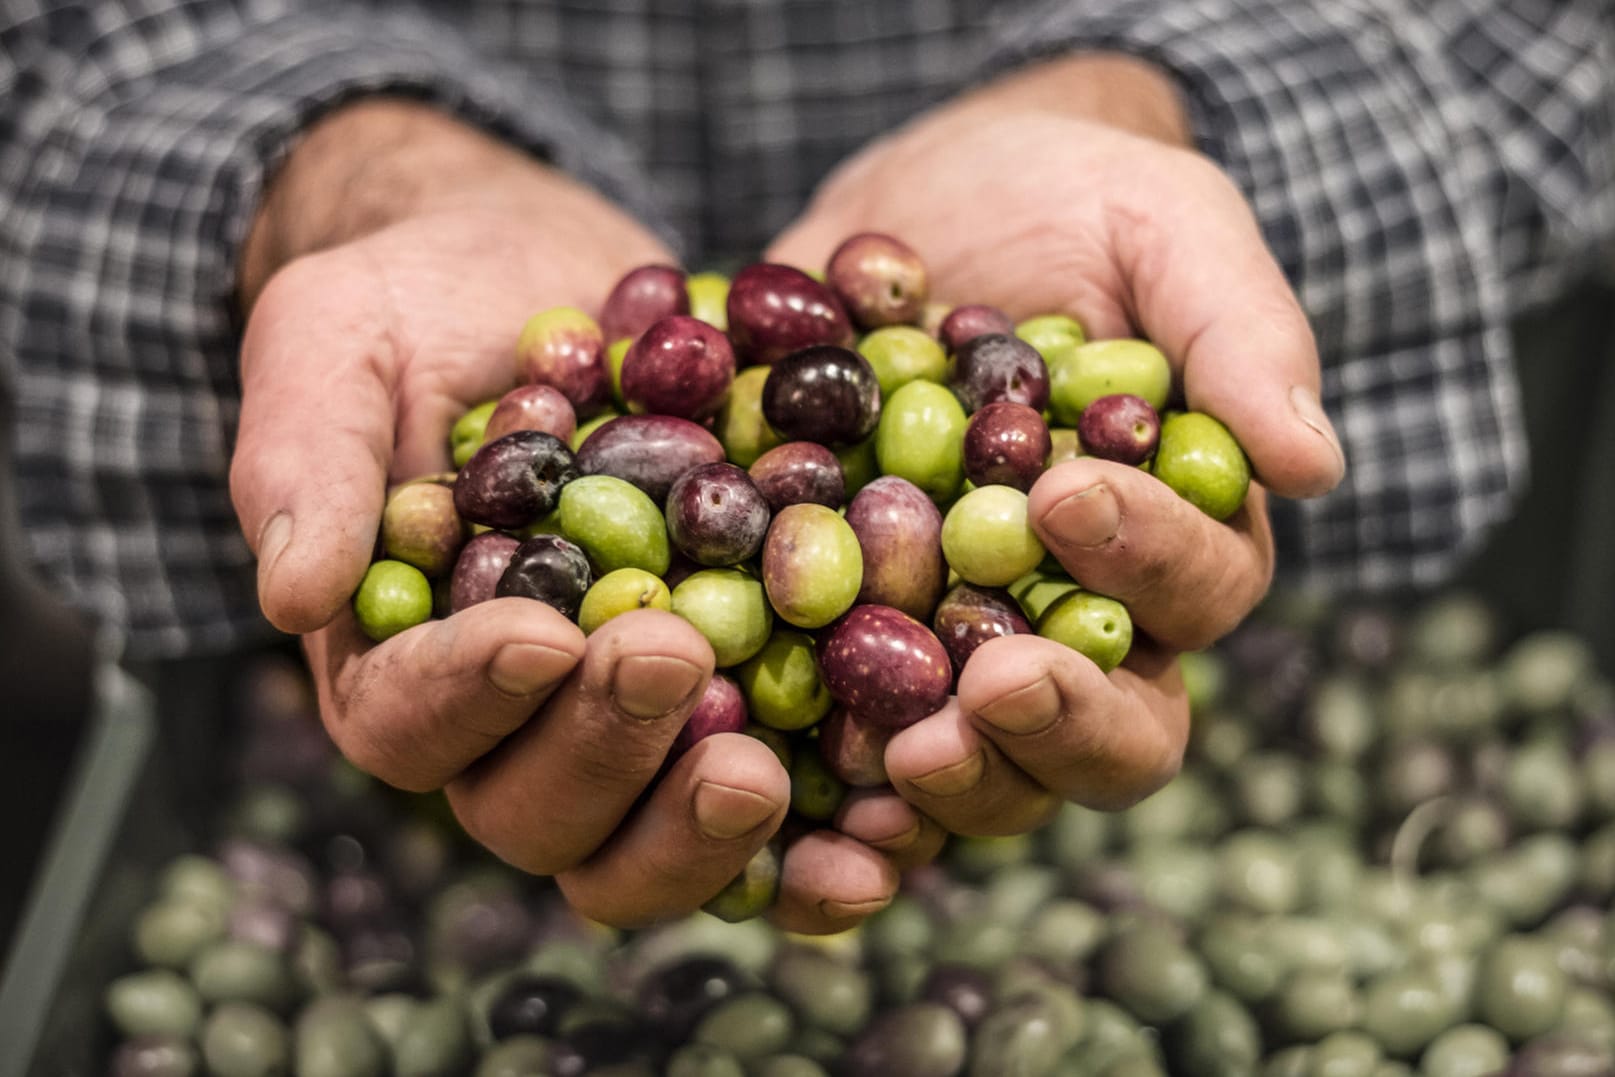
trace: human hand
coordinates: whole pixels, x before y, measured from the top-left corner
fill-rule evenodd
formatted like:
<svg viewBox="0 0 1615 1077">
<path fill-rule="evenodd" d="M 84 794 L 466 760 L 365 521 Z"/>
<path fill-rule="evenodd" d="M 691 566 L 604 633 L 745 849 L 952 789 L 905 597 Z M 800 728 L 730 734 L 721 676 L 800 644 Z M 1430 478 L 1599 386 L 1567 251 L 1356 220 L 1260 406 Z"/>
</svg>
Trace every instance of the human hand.
<svg viewBox="0 0 1615 1077">
<path fill-rule="evenodd" d="M 627 268 L 672 257 L 653 237 L 591 191 L 514 151 L 419 105 L 377 100 L 342 108 L 313 129 L 274 181 L 243 253 L 240 288 L 249 317 L 241 356 L 242 410 L 230 485 L 241 524 L 259 559 L 258 593 L 266 617 L 284 631 L 302 634 L 327 730 L 357 766 L 396 786 L 417 792 L 442 788 L 468 832 L 514 866 L 556 878 L 570 902 L 585 916 L 625 926 L 692 910 L 723 886 L 772 835 L 787 812 L 789 778 L 764 744 L 737 734 L 709 738 L 679 759 L 644 796 L 713 669 L 712 650 L 692 626 L 669 614 L 648 610 L 618 617 L 588 638 L 548 606 L 522 598 L 494 599 L 374 645 L 357 627 L 349 602 L 371 559 L 388 482 L 448 469 L 447 431 L 462 411 L 511 387 L 515 336 L 528 315 L 551 305 L 595 306 Z M 888 900 L 896 884 L 892 865 L 881 853 L 848 835 L 823 832 L 798 842 L 786 859 L 779 917 L 798 931 L 838 927 Z M 910 810 L 894 796 L 856 834 L 876 840 Z"/>
<path fill-rule="evenodd" d="M 1309 326 L 1240 193 L 1215 166 L 1190 150 L 1187 118 L 1168 79 L 1145 64 L 1122 57 L 1091 54 L 1032 67 L 952 102 L 861 152 L 824 183 L 809 210 L 773 245 L 769 260 L 820 267 L 842 238 L 867 229 L 891 233 L 914 247 L 929 268 L 932 295 L 997 305 L 1016 318 L 1059 310 L 1077 316 L 1093 339 L 1144 335 L 1167 353 L 1187 406 L 1222 419 L 1246 449 L 1257 477 L 1243 508 L 1224 522 L 1213 521 L 1144 471 L 1101 460 L 1078 459 L 1047 471 L 1030 492 L 1029 517 L 1046 546 L 1081 585 L 1125 602 L 1137 629 L 1131 655 L 1111 674 L 1059 644 L 1030 635 L 996 639 L 975 651 L 947 708 L 896 735 L 885 754 L 888 772 L 903 797 L 950 830 L 967 834 L 1017 834 L 1041 824 L 1067 799 L 1108 810 L 1125 807 L 1165 784 L 1178 770 L 1188 733 L 1188 708 L 1176 654 L 1208 645 L 1237 625 L 1268 590 L 1275 562 L 1265 491 L 1289 497 L 1321 496 L 1343 478 L 1344 456 L 1319 403 L 1319 362 Z"/>
</svg>

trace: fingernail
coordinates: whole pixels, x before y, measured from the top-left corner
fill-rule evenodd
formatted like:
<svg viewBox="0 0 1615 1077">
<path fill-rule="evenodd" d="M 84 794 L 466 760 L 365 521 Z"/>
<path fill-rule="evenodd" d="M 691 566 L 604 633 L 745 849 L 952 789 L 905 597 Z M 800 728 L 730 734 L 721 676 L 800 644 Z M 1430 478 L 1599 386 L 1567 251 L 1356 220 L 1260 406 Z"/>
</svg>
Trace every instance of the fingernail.
<svg viewBox="0 0 1615 1077">
<path fill-rule="evenodd" d="M 917 840 L 921 833 L 921 824 L 917 819 L 905 830 L 897 834 L 879 839 L 868 839 L 864 843 L 882 852 L 894 853 L 909 847 Z"/>
<path fill-rule="evenodd" d="M 679 658 L 656 655 L 632 655 L 619 660 L 613 672 L 611 694 L 617 708 L 636 718 L 647 720 L 658 718 L 678 708 L 698 687 L 702 674 L 697 667 Z"/>
<path fill-rule="evenodd" d="M 907 779 L 910 783 L 929 795 L 937 797 L 954 797 L 970 791 L 979 784 L 985 769 L 985 754 L 978 749 L 965 759 L 922 775 Z"/>
<path fill-rule="evenodd" d="M 976 713 L 997 728 L 1013 734 L 1026 735 L 1044 731 L 1054 724 L 1060 714 L 1060 699 L 1058 691 L 1050 677 L 1045 675 L 1032 683 L 1005 694 L 977 709 Z"/>
<path fill-rule="evenodd" d="M 1292 407 L 1299 419 L 1323 438 L 1328 445 L 1335 459 L 1336 469 L 1334 480 L 1336 484 L 1344 476 L 1345 460 L 1342 447 L 1337 434 L 1321 405 L 1318 396 L 1307 387 L 1297 385 L 1292 388 L 1289 395 Z"/>
<path fill-rule="evenodd" d="M 702 781 L 697 786 L 693 799 L 693 811 L 698 827 L 705 836 L 713 840 L 728 841 L 749 833 L 770 818 L 779 808 L 775 802 L 755 792 L 726 786 L 709 781 Z"/>
<path fill-rule="evenodd" d="M 501 693 L 516 697 L 530 696 L 558 682 L 572 666 L 569 657 L 554 649 L 535 644 L 511 643 L 501 647 L 487 666 L 486 675 L 488 682 Z"/>
<path fill-rule="evenodd" d="M 818 904 L 819 911 L 828 919 L 835 920 L 866 917 L 886 907 L 892 901 L 889 897 L 857 902 L 844 902 L 831 899 L 822 899 Z"/>
<path fill-rule="evenodd" d="M 257 545 L 258 575 L 261 591 L 273 571 L 276 564 L 288 545 L 291 538 L 293 521 L 289 512 L 279 511 L 269 518 L 259 532 Z"/>
<path fill-rule="evenodd" d="M 1062 500 L 1046 513 L 1043 522 L 1049 533 L 1066 545 L 1077 547 L 1095 547 L 1103 545 L 1115 537 L 1120 525 L 1119 507 L 1113 494 L 1105 483 L 1099 483 Z"/>
</svg>

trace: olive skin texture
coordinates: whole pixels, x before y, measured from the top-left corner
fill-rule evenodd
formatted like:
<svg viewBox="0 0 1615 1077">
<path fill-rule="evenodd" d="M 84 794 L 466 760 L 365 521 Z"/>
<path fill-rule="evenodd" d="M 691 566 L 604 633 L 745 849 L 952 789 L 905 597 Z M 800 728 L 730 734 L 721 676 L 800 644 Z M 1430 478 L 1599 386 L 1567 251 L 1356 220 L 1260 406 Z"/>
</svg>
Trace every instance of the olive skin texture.
<svg viewBox="0 0 1615 1077">
<path fill-rule="evenodd" d="M 726 302 L 728 331 L 738 358 L 746 365 L 770 365 L 791 352 L 814 345 L 824 344 L 850 347 L 854 339 L 853 328 L 844 309 L 829 288 L 794 267 L 760 262 L 743 269 L 732 278 Z"/>
<path fill-rule="evenodd" d="M 846 785 L 856 788 L 871 788 L 886 784 L 888 780 L 883 758 L 885 748 L 893 731 L 859 719 L 844 709 L 836 709 L 820 723 L 817 745 L 823 763 L 833 775 Z"/>
<path fill-rule="evenodd" d="M 949 354 L 956 353 L 963 345 L 977 337 L 990 334 L 1012 334 L 1015 330 L 1015 324 L 1004 312 L 992 306 L 981 304 L 966 304 L 953 308 L 942 321 L 938 330 L 938 339 Z"/>
<path fill-rule="evenodd" d="M 1083 411 L 1077 427 L 1082 449 L 1089 456 L 1135 466 L 1143 463 L 1154 455 L 1160 436 L 1160 419 L 1154 408 L 1142 398 L 1131 394 L 1113 394 L 1096 400 Z"/>
<path fill-rule="evenodd" d="M 1049 402 L 1049 374 L 1043 359 L 1036 349 L 1012 334 L 984 334 L 966 342 L 955 352 L 952 385 L 967 413 L 973 413 L 990 404 L 1002 401 L 1026 405 L 1039 413 Z"/>
<path fill-rule="evenodd" d="M 960 583 L 948 592 L 936 609 L 932 624 L 933 630 L 947 651 L 956 673 L 961 672 L 969 658 L 980 645 L 991 639 L 1017 634 L 1031 634 L 1033 629 L 1013 597 L 1006 590 L 982 588 L 966 583 Z"/>
<path fill-rule="evenodd" d="M 537 535 L 521 543 L 514 552 L 495 589 L 496 597 L 516 596 L 535 599 L 551 606 L 570 620 L 576 620 L 580 606 L 593 581 L 588 557 L 578 546 L 557 535 Z"/>
<path fill-rule="evenodd" d="M 630 271 L 619 280 L 608 295 L 603 305 L 599 322 L 604 339 L 610 343 L 623 338 L 636 338 L 655 322 L 672 315 L 690 315 L 691 301 L 684 272 L 672 266 L 653 264 L 638 267 Z"/>
<path fill-rule="evenodd" d="M 656 322 L 634 341 L 624 358 L 621 376 L 622 397 L 631 411 L 702 420 L 717 412 L 734 379 L 737 364 L 728 337 L 707 323 L 686 315 L 674 315 Z"/>
<path fill-rule="evenodd" d="M 558 307 L 536 313 L 521 330 L 515 352 L 517 382 L 548 384 L 560 391 L 570 401 L 578 419 L 590 418 L 610 402 L 611 384 L 605 356 L 606 341 L 598 324 L 583 311 L 570 307 Z"/>
<path fill-rule="evenodd" d="M 371 640 L 381 642 L 430 618 L 433 604 L 431 584 L 417 568 L 399 561 L 381 560 L 373 563 L 367 570 L 353 599 L 353 608 L 360 627 Z"/>
<path fill-rule="evenodd" d="M 748 474 L 776 513 L 793 504 L 813 503 L 837 510 L 845 501 L 846 485 L 840 459 L 827 448 L 812 441 L 795 441 L 774 447 L 761 455 L 748 469 Z"/>
<path fill-rule="evenodd" d="M 943 516 L 928 496 L 912 483 L 898 476 L 882 476 L 862 488 L 847 507 L 845 518 L 857 538 L 862 552 L 863 576 L 857 599 L 860 603 L 894 607 L 919 620 L 928 621 L 946 585 L 948 568 L 943 556 L 941 540 Z"/>
<path fill-rule="evenodd" d="M 577 465 L 582 475 L 606 475 L 624 480 L 639 488 L 657 505 L 664 504 L 673 482 L 692 467 L 724 461 L 724 448 L 710 432 L 695 422 L 672 416 L 648 415 L 616 416 L 593 431 L 577 450 Z"/>
<path fill-rule="evenodd" d="M 466 543 L 457 559 L 451 579 L 450 598 L 450 611 L 456 612 L 495 597 L 498 583 L 520 543 L 516 538 L 499 532 L 491 531 L 474 537 Z"/>
<path fill-rule="evenodd" d="M 748 717 L 744 699 L 737 683 L 730 677 L 720 673 L 710 678 L 701 698 L 669 748 L 668 760 L 675 759 L 706 737 L 721 733 L 742 733 L 746 728 Z"/>
<path fill-rule="evenodd" d="M 487 421 L 482 438 L 483 442 L 494 440 L 518 430 L 534 430 L 550 434 L 569 444 L 577 428 L 576 417 L 570 402 L 560 391 L 549 385 L 530 384 L 516 387 L 501 397 Z"/>
<path fill-rule="evenodd" d="M 903 728 L 939 710 L 946 701 L 952 678 L 952 666 L 941 643 L 923 624 L 893 608 L 874 605 L 856 606 L 820 639 L 818 659 L 821 674 L 832 698 L 868 723 L 888 728 Z"/>
<path fill-rule="evenodd" d="M 1225 520 L 1243 505 L 1251 479 L 1250 464 L 1242 449 L 1227 428 L 1209 415 L 1189 412 L 1170 415 L 1161 423 L 1159 439 L 1150 473 L 1213 519 Z"/>
<path fill-rule="evenodd" d="M 882 404 L 879 384 L 872 367 L 859 353 L 843 347 L 823 345 L 793 351 L 774 362 L 762 389 L 762 413 L 769 425 L 786 439 L 814 441 L 836 449 L 858 443 L 874 432 L 880 417 Z"/>
<path fill-rule="evenodd" d="M 919 318 L 928 299 L 929 287 L 925 266 L 916 252 L 900 240 L 882 233 L 862 233 L 847 238 L 832 254 L 826 267 L 826 281 L 855 323 L 865 329 L 916 322 Z"/>
<path fill-rule="evenodd" d="M 762 577 L 771 605 L 782 619 L 798 628 L 821 628 L 846 612 L 857 598 L 864 573 L 859 539 L 846 521 L 834 510 L 818 504 L 790 505 L 775 517 L 763 546 Z"/>
<path fill-rule="evenodd" d="M 986 405 L 971 416 L 965 431 L 962 453 L 965 476 L 976 486 L 1005 485 L 1027 493 L 1043 471 L 1054 447 L 1049 430 L 1039 411 L 1019 403 L 1002 401 Z"/>
<path fill-rule="evenodd" d="M 665 514 L 668 533 L 675 547 L 688 558 L 707 567 L 729 566 L 749 560 L 760 550 L 770 529 L 771 513 L 767 500 L 745 471 L 731 464 L 719 462 L 690 468 L 674 482 L 667 497 Z"/>
<path fill-rule="evenodd" d="M 565 443 L 551 434 L 535 431 L 517 431 L 483 445 L 459 472 L 454 484 L 454 505 L 461 518 L 469 522 L 499 529 L 523 528 L 552 512 L 563 488 L 580 474 L 574 455 Z"/>
<path fill-rule="evenodd" d="M 452 569 L 465 537 L 465 526 L 455 509 L 452 486 L 430 480 L 403 484 L 389 494 L 382 518 L 382 550 L 386 557 L 413 565 L 428 577 L 440 576 Z"/>
</svg>

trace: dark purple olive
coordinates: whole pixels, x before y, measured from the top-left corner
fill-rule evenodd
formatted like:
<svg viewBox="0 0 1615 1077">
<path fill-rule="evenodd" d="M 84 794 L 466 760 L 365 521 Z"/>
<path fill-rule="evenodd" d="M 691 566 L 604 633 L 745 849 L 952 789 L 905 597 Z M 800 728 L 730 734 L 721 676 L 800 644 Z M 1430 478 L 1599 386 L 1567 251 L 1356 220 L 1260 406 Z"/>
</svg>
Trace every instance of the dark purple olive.
<svg viewBox="0 0 1615 1077">
<path fill-rule="evenodd" d="M 842 708 L 835 708 L 819 725 L 818 747 L 821 758 L 830 772 L 845 785 L 857 788 L 869 788 L 887 784 L 888 778 L 884 763 L 884 752 L 894 730 L 861 719 Z"/>
<path fill-rule="evenodd" d="M 670 1043 L 683 1043 L 704 1015 L 720 1002 L 754 987 L 753 979 L 723 957 L 699 955 L 655 971 L 641 983 L 637 993 L 637 1009 L 648 1025 Z"/>
<path fill-rule="evenodd" d="M 947 651 L 957 673 L 962 670 L 975 649 L 990 639 L 1017 634 L 1032 634 L 1034 630 L 1016 601 L 1007 591 L 979 587 L 966 583 L 961 583 L 948 592 L 937 607 L 933 623 L 935 633 Z"/>
<path fill-rule="evenodd" d="M 775 513 L 792 504 L 813 503 L 839 509 L 845 499 L 845 482 L 841 463 L 836 454 L 824 446 L 812 441 L 792 441 L 768 450 L 753 463 L 747 472 Z"/>
<path fill-rule="evenodd" d="M 952 681 L 952 669 L 947 653 L 938 640 L 922 623 L 889 606 L 865 605 L 854 607 L 820 639 L 818 661 L 821 675 L 831 696 L 865 722 L 890 728 L 904 728 L 940 709 L 946 701 Z"/>
<path fill-rule="evenodd" d="M 463 548 L 456 562 L 450 586 L 450 612 L 456 612 L 495 597 L 499 581 L 520 544 L 516 538 L 499 532 L 486 532 L 472 538 Z"/>
<path fill-rule="evenodd" d="M 850 347 L 856 337 L 847 315 L 830 289 L 794 267 L 759 262 L 742 269 L 732 280 L 726 305 L 730 337 L 743 364 L 770 364 L 792 352 L 811 345 L 828 344 Z"/>
<path fill-rule="evenodd" d="M 671 266 L 654 264 L 637 267 L 623 276 L 609 294 L 603 306 L 600 321 L 603 337 L 608 343 L 625 337 L 636 338 L 655 322 L 672 315 L 689 315 L 690 307 L 685 275 L 681 270 Z"/>
<path fill-rule="evenodd" d="M 726 675 L 719 673 L 712 676 L 702 696 L 668 751 L 668 760 L 675 759 L 706 737 L 725 732 L 743 732 L 749 719 L 743 695 L 737 683 Z"/>
<path fill-rule="evenodd" d="M 290 911 L 302 915 L 313 914 L 316 897 L 316 876 L 313 867 L 305 857 L 291 849 L 242 838 L 230 838 L 221 844 L 217 858 L 230 876 L 245 888 L 261 894 Z"/>
<path fill-rule="evenodd" d="M 354 871 L 338 871 L 326 881 L 324 901 L 325 920 L 336 932 L 345 932 L 388 919 L 396 913 L 396 908 L 385 884 L 379 875 L 372 871 L 362 869 Z"/>
<path fill-rule="evenodd" d="M 563 1015 L 583 997 L 578 988 L 568 980 L 555 976 L 525 973 L 519 973 L 509 980 L 489 1004 L 487 1019 L 489 1032 L 496 1041 L 520 1035 L 546 1036 L 554 1033 Z"/>
<path fill-rule="evenodd" d="M 685 315 L 675 315 L 658 320 L 636 339 L 623 360 L 621 376 L 621 394 L 632 410 L 699 421 L 714 414 L 723 402 L 736 373 L 736 358 L 727 336 L 702 320 Z"/>
<path fill-rule="evenodd" d="M 606 1017 L 586 1021 L 566 1031 L 559 1044 L 552 1070 L 554 1077 L 583 1077 L 587 1074 L 635 1074 L 661 1072 L 653 1067 L 665 1049 L 649 1030 L 616 1018 Z"/>
<path fill-rule="evenodd" d="M 982 304 L 967 304 L 953 308 L 943 320 L 938 331 L 939 340 L 950 355 L 954 354 L 967 342 L 981 336 L 991 334 L 1010 335 L 1014 333 L 1015 324 L 1009 316 L 997 308 Z"/>
<path fill-rule="evenodd" d="M 592 573 L 587 556 L 582 549 L 557 534 L 540 534 L 522 542 L 514 552 L 496 587 L 496 597 L 516 596 L 535 599 L 553 607 L 568 619 L 575 621 L 583 598 L 592 583 Z"/>
<path fill-rule="evenodd" d="M 857 493 L 846 510 L 846 520 L 858 539 L 863 558 L 863 578 L 857 601 L 862 604 L 891 606 L 923 622 L 928 621 L 945 588 L 948 570 L 941 546 L 942 515 L 932 500 L 914 484 L 898 476 L 886 476 L 873 480 Z"/>
<path fill-rule="evenodd" d="M 459 472 L 454 487 L 454 506 L 464 520 L 494 528 L 517 529 L 535 522 L 555 509 L 562 487 L 580 474 L 574 457 L 567 444 L 552 435 L 535 431 L 518 431 L 483 445 Z"/>
<path fill-rule="evenodd" d="M 880 417 L 881 401 L 878 379 L 868 361 L 855 351 L 832 344 L 801 349 L 776 360 L 763 386 L 762 411 L 769 425 L 786 439 L 812 441 L 835 448 L 860 443 L 874 431 Z"/>
<path fill-rule="evenodd" d="M 659 506 L 664 504 L 673 482 L 686 471 L 701 464 L 722 462 L 725 458 L 723 446 L 714 435 L 697 423 L 677 417 L 658 415 L 630 415 L 609 420 L 590 434 L 578 451 L 577 460 L 581 473 L 587 475 L 603 474 L 624 480 L 639 488 Z"/>
<path fill-rule="evenodd" d="M 521 332 L 516 349 L 517 382 L 550 385 L 562 392 L 571 403 L 578 419 L 587 420 L 611 400 L 611 379 L 605 353 L 605 340 L 597 323 L 581 310 L 571 307 L 559 307 L 543 311 L 530 318 Z"/>
<path fill-rule="evenodd" d="M 855 235 L 845 240 L 831 256 L 826 268 L 826 282 L 839 299 L 855 323 L 866 330 L 888 325 L 915 323 L 923 312 L 928 295 L 928 280 L 924 263 L 913 249 L 894 237 L 881 233 L 868 232 Z"/>
<path fill-rule="evenodd" d="M 1052 450 L 1052 442 L 1048 428 L 1041 414 L 1029 406 L 1007 401 L 1001 401 L 984 406 L 972 415 L 966 428 L 963 449 L 963 460 L 966 477 L 977 486 L 1005 485 L 1027 492 L 1042 473 Z"/>
<path fill-rule="evenodd" d="M 1012 334 L 990 333 L 967 340 L 955 353 L 954 371 L 951 384 L 967 413 L 973 413 L 989 404 L 1002 401 L 1024 404 L 1039 412 L 1047 406 L 1049 395 L 1049 378 L 1045 362 L 1036 348 Z"/>
<path fill-rule="evenodd" d="M 974 1027 L 994 1006 L 993 983 L 988 974 L 978 969 L 965 965 L 942 963 L 932 967 L 920 989 L 920 998 L 926 1001 L 942 1004 L 955 1012 L 967 1027 Z"/>
<path fill-rule="evenodd" d="M 716 567 L 738 564 L 757 555 L 768 532 L 771 514 L 767 501 L 745 471 L 729 463 L 709 463 L 688 470 L 674 482 L 667 496 L 665 514 L 669 538 L 678 550 L 701 565 Z"/>
<path fill-rule="evenodd" d="M 489 418 L 483 437 L 484 444 L 519 430 L 534 430 L 550 434 L 569 444 L 576 429 L 576 418 L 572 405 L 565 395 L 551 385 L 529 384 L 516 387 L 502 396 Z"/>
<path fill-rule="evenodd" d="M 1129 394 L 1113 394 L 1095 399 L 1081 413 L 1077 428 L 1083 450 L 1090 456 L 1131 465 L 1141 464 L 1153 455 L 1159 442 L 1161 424 L 1156 410 L 1143 398 Z"/>
</svg>

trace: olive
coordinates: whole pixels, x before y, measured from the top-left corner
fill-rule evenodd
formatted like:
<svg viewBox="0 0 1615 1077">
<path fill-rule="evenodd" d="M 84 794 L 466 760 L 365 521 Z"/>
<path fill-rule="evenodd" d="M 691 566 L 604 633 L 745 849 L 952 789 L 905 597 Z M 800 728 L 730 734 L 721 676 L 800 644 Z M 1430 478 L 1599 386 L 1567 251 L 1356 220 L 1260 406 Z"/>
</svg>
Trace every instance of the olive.
<svg viewBox="0 0 1615 1077">
<path fill-rule="evenodd" d="M 852 1035 L 866 1024 L 873 1008 L 872 987 L 867 977 L 854 965 L 814 949 L 796 947 L 783 949 L 770 975 L 770 983 L 780 999 L 789 1004 L 803 1021 L 839 1035 Z"/>
<path fill-rule="evenodd" d="M 746 1069 L 738 1058 L 728 1051 L 708 1044 L 691 1043 L 679 1048 L 670 1056 L 666 1071 L 667 1077 L 747 1077 Z"/>
<path fill-rule="evenodd" d="M 753 1063 L 750 1069 L 751 1077 L 828 1077 L 828 1072 L 823 1065 L 808 1056 L 797 1054 L 777 1054 Z"/>
<path fill-rule="evenodd" d="M 1213 990 L 1208 992 L 1171 1030 L 1166 1042 L 1168 1056 L 1179 1071 L 1209 1077 L 1231 1077 L 1252 1072 L 1261 1055 L 1262 1043 L 1260 1031 L 1252 1015 L 1238 1000 L 1225 993 Z"/>
<path fill-rule="evenodd" d="M 963 964 L 940 963 L 932 967 L 926 975 L 919 993 L 920 1000 L 942 1004 L 953 1010 L 967 1027 L 974 1027 L 986 1016 L 993 1004 L 992 982 L 988 974 L 982 970 Z"/>
<path fill-rule="evenodd" d="M 693 1031 L 693 1041 L 724 1049 L 744 1062 L 783 1051 L 790 1042 L 794 1027 L 794 1019 L 789 1006 L 772 996 L 758 992 L 738 994 L 715 1005 L 700 1018 Z"/>
<path fill-rule="evenodd" d="M 118 1046 L 108 1066 L 109 1077 L 191 1077 L 198 1072 L 200 1065 L 195 1048 L 186 1040 L 177 1036 L 159 1035 L 139 1037 L 125 1041 Z"/>
<path fill-rule="evenodd" d="M 394 1047 L 394 1077 L 450 1077 L 468 1068 L 475 1054 L 464 1002 L 457 996 L 443 996 L 420 1004 L 413 1013 L 411 1022 L 403 1029 Z"/>
<path fill-rule="evenodd" d="M 108 1014 L 117 1030 L 126 1037 L 164 1035 L 186 1038 L 194 1033 L 202 1020 L 202 1002 L 191 982 L 168 969 L 151 969 L 126 975 L 113 981 L 106 990 L 105 1005 Z"/>
<path fill-rule="evenodd" d="M 1363 994 L 1362 1026 L 1390 1055 L 1412 1059 L 1441 1032 L 1457 1023 L 1462 1016 L 1437 979 L 1423 969 L 1412 968 L 1386 974 L 1369 984 Z"/>
<path fill-rule="evenodd" d="M 1497 941 L 1483 957 L 1475 987 L 1475 999 L 1478 1017 L 1517 1043 L 1549 1032 L 1563 1016 L 1568 985 L 1549 948 L 1540 941 L 1522 936 L 1510 936 Z"/>
<path fill-rule="evenodd" d="M 207 945 L 224 937 L 228 926 L 228 906 L 205 900 L 193 900 L 182 897 L 168 897 L 142 910 L 134 923 L 133 946 L 136 956 L 149 965 L 182 969 Z"/>
<path fill-rule="evenodd" d="M 1494 1029 L 1479 1024 L 1464 1024 L 1447 1029 L 1432 1041 L 1421 1056 L 1421 1072 L 1428 1077 L 1484 1077 L 1501 1072 L 1509 1062 L 1510 1052 L 1507 1040 Z"/>
<path fill-rule="evenodd" d="M 291 1054 L 286 1027 L 274 1014 L 252 1003 L 231 1001 L 222 1003 L 211 1011 L 201 1033 L 201 1051 L 209 1073 L 216 1077 L 277 1077 L 290 1072 Z"/>
<path fill-rule="evenodd" d="M 314 1002 L 300 1014 L 294 1028 L 294 1072 L 300 1077 L 382 1077 L 389 1069 L 387 1046 L 371 1022 L 361 1001 L 352 997 L 334 996 Z"/>
<path fill-rule="evenodd" d="M 1283 1038 L 1299 1041 L 1313 1041 L 1356 1024 L 1361 1012 L 1361 1001 L 1352 981 L 1344 971 L 1301 970 L 1289 977 L 1267 1003 L 1268 1018 L 1277 1033 Z"/>
<path fill-rule="evenodd" d="M 727 960 L 711 955 L 697 955 L 655 971 L 639 985 L 636 1008 L 649 1025 L 670 1042 L 684 1041 L 702 1016 L 715 1005 L 751 987 L 753 979 Z"/>
<path fill-rule="evenodd" d="M 1383 1060 L 1380 1047 L 1373 1038 L 1359 1031 L 1346 1030 L 1332 1033 L 1318 1042 L 1312 1049 L 1312 1073 L 1317 1077 L 1372 1077 Z"/>
<path fill-rule="evenodd" d="M 522 1035 L 545 1036 L 555 1033 L 563 1016 L 580 999 L 581 993 L 575 984 L 563 978 L 532 973 L 521 973 L 509 979 L 489 1004 L 487 1018 L 489 1032 L 495 1041 Z"/>
<path fill-rule="evenodd" d="M 961 1072 L 966 1062 L 968 1045 L 965 1027 L 954 1010 L 936 1003 L 915 1002 L 882 1012 L 851 1042 L 841 1063 L 840 1072 L 847 1077 L 952 1077 Z"/>
<path fill-rule="evenodd" d="M 474 1077 L 547 1077 L 552 1072 L 555 1050 L 549 1042 L 538 1037 L 517 1036 L 492 1045 L 481 1057 L 474 1072 Z"/>
<path fill-rule="evenodd" d="M 1001 1005 L 983 1019 L 973 1030 L 969 1071 L 970 1077 L 999 1077 L 1005 1075 L 1053 1072 L 1063 1054 L 1077 1038 L 1080 1028 L 1072 1028 L 1048 1001 L 1035 995 L 1024 995 Z"/>
<path fill-rule="evenodd" d="M 197 954 L 190 967 L 191 978 L 202 998 L 210 1004 L 228 1001 L 251 1002 L 280 1013 L 291 1005 L 297 992 L 290 970 L 280 953 L 257 944 L 230 939 L 213 943 Z"/>
<path fill-rule="evenodd" d="M 1173 1020 L 1187 1013 L 1205 994 L 1208 984 L 1207 970 L 1201 960 L 1178 940 L 1172 931 L 1157 924 L 1142 921 L 1119 933 L 1108 942 L 1099 957 L 1100 980 L 1107 993 L 1146 1023 L 1161 1023 Z"/>
</svg>

